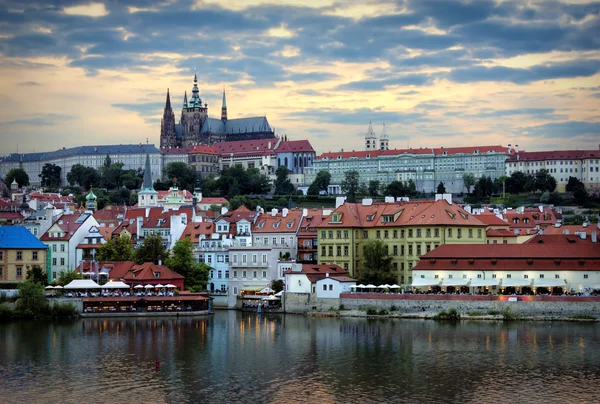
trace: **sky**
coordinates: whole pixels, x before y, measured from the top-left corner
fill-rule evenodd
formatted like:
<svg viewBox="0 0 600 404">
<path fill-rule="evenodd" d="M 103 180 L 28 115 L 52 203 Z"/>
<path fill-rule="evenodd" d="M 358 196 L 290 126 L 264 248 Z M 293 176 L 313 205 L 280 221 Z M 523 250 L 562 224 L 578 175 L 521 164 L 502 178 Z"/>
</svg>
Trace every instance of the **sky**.
<svg viewBox="0 0 600 404">
<path fill-rule="evenodd" d="M 220 117 L 221 93 L 226 88 L 229 119 L 265 115 L 277 134 L 293 139 L 309 139 L 317 154 L 330 151 L 364 149 L 364 136 L 371 121 L 378 136 L 385 124 L 392 148 L 405 148 L 519 144 L 520 150 L 597 149 L 600 145 L 600 2 L 574 1 L 512 1 L 380 0 L 376 1 L 294 0 L 173 0 L 155 1 L 3 0 L 0 4 L 0 155 L 56 150 L 60 148 L 94 144 L 159 143 L 160 123 L 168 87 L 177 120 L 181 111 L 184 91 L 191 92 L 194 70 L 198 72 L 200 95 L 212 117 Z"/>
</svg>

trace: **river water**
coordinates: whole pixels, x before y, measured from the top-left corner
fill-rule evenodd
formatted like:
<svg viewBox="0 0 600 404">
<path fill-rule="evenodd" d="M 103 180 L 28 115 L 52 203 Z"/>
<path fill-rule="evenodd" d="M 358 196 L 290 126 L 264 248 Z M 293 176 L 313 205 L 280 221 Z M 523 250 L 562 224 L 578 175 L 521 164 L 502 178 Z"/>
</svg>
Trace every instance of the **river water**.
<svg viewBox="0 0 600 404">
<path fill-rule="evenodd" d="M 155 403 L 216 402 L 310 402 L 315 403 L 428 402 L 600 402 L 600 325 L 592 324 L 547 322 L 509 323 L 464 321 L 459 323 L 442 323 L 426 320 L 384 320 L 317 318 L 289 315 L 259 315 L 221 310 L 211 317 L 134 319 L 89 319 L 60 322 L 14 322 L 0 325 L 0 403 L 64 402 L 69 403 L 110 403 L 148 402 Z"/>
</svg>

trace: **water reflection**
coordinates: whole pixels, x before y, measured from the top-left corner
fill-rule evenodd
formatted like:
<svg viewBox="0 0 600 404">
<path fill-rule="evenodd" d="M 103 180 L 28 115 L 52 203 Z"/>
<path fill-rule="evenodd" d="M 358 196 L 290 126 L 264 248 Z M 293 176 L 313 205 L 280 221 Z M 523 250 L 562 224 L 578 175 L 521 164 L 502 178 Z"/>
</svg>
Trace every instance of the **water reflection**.
<svg viewBox="0 0 600 404">
<path fill-rule="evenodd" d="M 141 400 L 155 402 L 239 401 L 244 402 L 422 402 L 473 402 L 527 400 L 595 401 L 600 380 L 600 326 L 593 324 L 558 323 L 522 323 L 466 322 L 454 324 L 415 320 L 316 319 L 299 316 L 259 315 L 250 313 L 218 312 L 213 317 L 132 319 L 89 319 L 70 322 L 16 322 L 0 326 L 0 397 L 9 397 L 9 402 L 53 401 L 70 402 Z"/>
</svg>

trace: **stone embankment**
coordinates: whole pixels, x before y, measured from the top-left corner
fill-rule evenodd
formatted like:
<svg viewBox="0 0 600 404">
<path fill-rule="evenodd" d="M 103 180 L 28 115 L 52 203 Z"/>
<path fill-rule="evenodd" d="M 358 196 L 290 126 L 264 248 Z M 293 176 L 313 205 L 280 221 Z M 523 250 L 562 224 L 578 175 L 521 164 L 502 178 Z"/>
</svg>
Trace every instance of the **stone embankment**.
<svg viewBox="0 0 600 404">
<path fill-rule="evenodd" d="M 284 298 L 284 312 L 289 313 L 321 313 L 320 315 L 342 316 L 347 317 L 356 316 L 364 317 L 376 313 L 378 317 L 387 316 L 402 318 L 432 318 L 442 311 L 456 310 L 463 319 L 480 319 L 495 320 L 499 319 L 516 320 L 573 320 L 577 319 L 600 320 L 600 297 L 582 296 L 506 296 L 430 295 L 366 294 L 360 293 L 342 294 L 340 299 L 321 299 L 309 294 L 288 294 Z"/>
</svg>

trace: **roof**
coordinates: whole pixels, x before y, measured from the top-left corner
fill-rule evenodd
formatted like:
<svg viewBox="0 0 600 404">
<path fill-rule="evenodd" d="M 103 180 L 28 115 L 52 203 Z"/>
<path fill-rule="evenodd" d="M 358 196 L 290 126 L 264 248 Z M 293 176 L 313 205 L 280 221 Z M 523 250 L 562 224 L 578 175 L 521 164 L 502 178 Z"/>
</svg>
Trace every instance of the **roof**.
<svg viewBox="0 0 600 404">
<path fill-rule="evenodd" d="M 501 153 L 508 154 L 508 150 L 505 146 L 495 145 L 491 146 L 479 146 L 457 147 L 452 147 L 448 148 L 442 147 L 433 149 L 436 155 L 444 155 L 445 151 L 447 155 L 470 154 L 476 154 L 497 153 Z"/>
<path fill-rule="evenodd" d="M 531 213 L 524 213 L 508 212 L 504 215 L 511 229 L 519 228 L 530 229 L 534 228 L 536 224 L 535 219 Z"/>
<path fill-rule="evenodd" d="M 215 232 L 215 227 L 214 223 L 210 222 L 192 222 L 187 224 L 180 238 L 182 240 L 189 237 L 192 242 L 195 243 L 199 242 L 201 234 L 207 237 L 211 235 Z"/>
<path fill-rule="evenodd" d="M 0 226 L 0 248 L 5 249 L 21 248 L 24 249 L 46 249 L 47 246 L 39 240 L 23 226 Z"/>
<path fill-rule="evenodd" d="M 237 134 L 250 133 L 256 133 L 273 132 L 268 122 L 267 118 L 263 116 L 264 117 L 253 117 L 223 120 L 214 118 L 207 118 L 204 123 L 201 129 L 201 133 Z"/>
<path fill-rule="evenodd" d="M 489 228 L 491 229 L 487 229 L 486 234 L 487 237 L 518 237 L 518 235 L 511 231 L 507 229 L 493 229 Z"/>
<path fill-rule="evenodd" d="M 543 235 L 561 234 L 565 234 L 586 233 L 589 237 L 594 230 L 600 237 L 600 228 L 596 224 L 591 224 L 586 226 L 580 225 L 562 225 L 558 227 L 553 226 L 551 227 L 546 227 L 543 231 Z"/>
<path fill-rule="evenodd" d="M 45 241 L 65 241 L 70 240 L 73 235 L 78 228 L 85 222 L 90 215 L 88 214 L 64 214 L 59 217 L 45 233 L 41 236 L 40 240 Z M 56 226 L 61 229 L 63 234 L 62 236 L 54 237 L 50 237 L 50 233 L 55 233 L 50 231 Z"/>
<path fill-rule="evenodd" d="M 505 162 L 530 161 L 559 160 L 572 160 L 593 158 L 598 159 L 600 156 L 600 151 L 596 150 L 556 150 L 552 151 L 524 152 L 523 151 L 513 154 Z"/>
<path fill-rule="evenodd" d="M 307 214 L 307 216 L 303 217 L 298 234 L 298 238 L 307 237 L 313 238 L 317 236 L 316 235 L 317 228 L 329 215 L 322 215 L 322 209 L 310 209 Z"/>
<path fill-rule="evenodd" d="M 485 213 L 481 214 L 475 215 L 476 218 L 483 223 L 488 226 L 501 226 L 506 227 L 509 225 L 508 222 L 500 218 L 494 214 L 492 213 Z"/>
<path fill-rule="evenodd" d="M 276 150 L 277 153 L 292 152 L 310 152 L 314 153 L 315 152 L 312 146 L 308 140 L 293 140 L 291 141 L 282 141 L 279 145 Z"/>
<path fill-rule="evenodd" d="M 299 227 L 302 217 L 302 210 L 288 210 L 287 214 L 284 218 L 282 212 L 279 212 L 275 215 L 268 213 L 261 214 L 257 219 L 252 231 L 254 234 L 269 233 L 296 233 Z"/>
<path fill-rule="evenodd" d="M 285 274 L 293 275 L 298 274 L 306 275 L 310 282 L 314 283 L 321 279 L 326 278 L 328 273 L 331 277 L 331 274 L 342 276 L 348 276 L 348 271 L 337 265 L 333 264 L 302 264 L 302 268 L 301 271 L 294 271 L 291 269 L 286 270 Z"/>
<path fill-rule="evenodd" d="M 251 223 L 255 220 L 253 219 L 259 214 L 255 211 L 251 211 L 243 205 L 233 211 L 229 211 L 220 217 L 230 223 L 236 223 L 242 220 L 246 220 Z"/>
<path fill-rule="evenodd" d="M 116 205 L 109 205 L 100 210 L 96 210 L 93 214 L 94 218 L 99 222 L 109 222 L 118 221 L 124 218 L 124 216 L 126 209 L 125 207 Z"/>
<path fill-rule="evenodd" d="M 229 203 L 229 202 L 226 198 L 220 197 L 202 197 L 202 199 L 197 203 L 199 204 L 203 204 L 203 205 L 207 204 L 224 205 Z"/>
<path fill-rule="evenodd" d="M 190 191 L 186 190 L 177 190 L 176 193 L 176 197 L 181 198 L 189 202 L 193 199 L 193 195 Z M 167 197 L 171 197 L 173 193 L 172 187 L 170 190 L 162 191 L 157 191 L 158 193 L 158 200 L 160 201 L 164 201 Z"/>
<path fill-rule="evenodd" d="M 126 210 L 124 219 L 133 219 L 139 217 L 146 217 L 146 213 L 148 209 L 148 217 L 158 217 L 162 215 L 163 209 L 162 207 L 153 207 L 151 208 L 131 208 Z"/>
<path fill-rule="evenodd" d="M 468 154 L 503 153 L 508 154 L 507 148 L 497 145 L 493 146 L 478 146 L 442 148 L 418 148 L 383 150 L 374 150 L 364 151 L 364 150 L 348 152 L 332 152 L 324 153 L 316 158 L 320 160 L 325 158 L 329 159 L 364 158 L 372 158 L 390 156 L 394 156 L 406 154 L 411 155 L 444 155 L 445 152 L 447 155 Z"/>
<path fill-rule="evenodd" d="M 355 281 L 357 280 L 347 276 L 330 276 L 327 278 L 322 278 L 325 279 L 330 279 L 335 280 L 339 282 L 357 282 Z"/>
<path fill-rule="evenodd" d="M 189 154 L 210 154 L 215 155 L 217 154 L 217 150 L 216 148 L 212 146 L 202 145 L 197 145 L 192 148 L 189 149 Z"/>
<path fill-rule="evenodd" d="M 551 234 L 553 235 L 542 234 L 538 234 L 526 241 L 525 244 L 568 244 L 566 245 L 592 243 L 591 237 L 587 237 L 584 239 L 577 235 Z M 597 247 L 600 249 L 600 246 Z"/>
<path fill-rule="evenodd" d="M 527 270 L 546 271 L 566 271 L 570 270 L 583 271 L 600 271 L 600 249 L 597 245 L 587 244 L 562 245 L 558 244 L 492 244 L 470 245 L 453 245 L 443 244 L 422 256 L 412 271 L 427 270 L 478 271 L 522 271 Z"/>
<path fill-rule="evenodd" d="M 191 148 L 161 148 L 160 150 L 162 154 L 184 154 L 186 155 L 190 153 L 191 152 Z"/>
<path fill-rule="evenodd" d="M 250 140 L 241 141 L 225 142 L 216 143 L 216 147 L 219 155 L 223 158 L 229 157 L 233 154 L 235 156 L 247 156 L 256 155 L 273 154 L 276 146 L 279 139 L 275 138 L 270 139 Z"/>
<path fill-rule="evenodd" d="M 127 273 L 122 277 L 124 280 L 135 281 L 140 281 L 152 279 L 154 281 L 163 283 L 171 279 L 184 279 L 184 277 L 164 265 L 159 265 L 148 262 L 140 265 L 133 265 Z M 156 277 L 155 274 L 159 274 L 159 277 Z"/>
<path fill-rule="evenodd" d="M 145 144 L 112 145 L 81 146 L 70 148 L 64 148 L 56 151 L 48 152 L 20 154 L 13 153 L 2 161 L 41 161 L 68 157 L 80 155 L 105 155 L 143 153 L 157 154 L 161 152 L 153 145 Z"/>
</svg>

